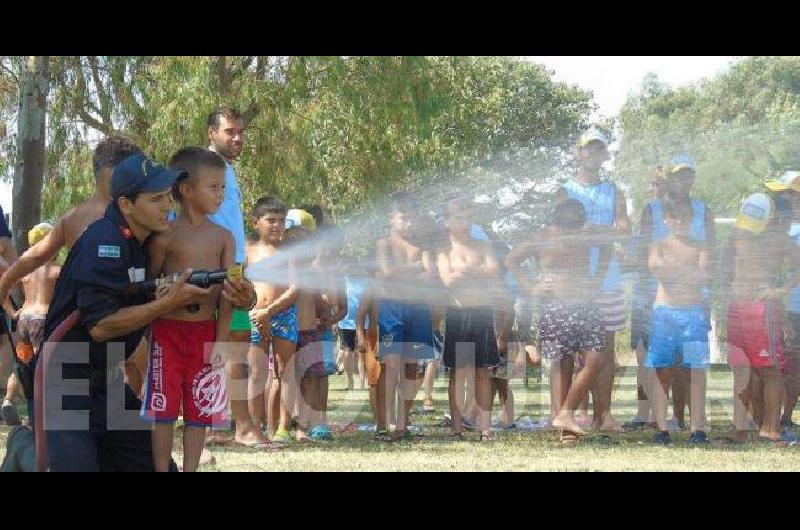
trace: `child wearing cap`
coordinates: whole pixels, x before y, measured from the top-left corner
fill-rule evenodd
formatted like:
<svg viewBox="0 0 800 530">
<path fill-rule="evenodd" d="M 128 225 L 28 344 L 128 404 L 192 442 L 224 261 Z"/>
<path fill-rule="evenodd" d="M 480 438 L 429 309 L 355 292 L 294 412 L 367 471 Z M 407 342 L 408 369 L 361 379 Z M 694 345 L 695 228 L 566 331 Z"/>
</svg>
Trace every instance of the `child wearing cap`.
<svg viewBox="0 0 800 530">
<path fill-rule="evenodd" d="M 738 443 L 747 440 L 750 407 L 759 429 L 759 437 L 766 441 L 781 442 L 780 421 L 783 386 L 782 372 L 787 366 L 781 343 L 784 318 L 782 300 L 788 289 L 777 285 L 784 267 L 797 264 L 800 251 L 786 234 L 791 215 L 783 215 L 788 208 L 782 205 L 781 215 L 775 215 L 776 203 L 763 193 L 756 193 L 746 198 L 741 207 L 726 255 L 730 274 L 731 298 L 728 305 L 728 362 L 734 373 L 734 429 L 731 438 Z M 795 277 L 785 285 L 795 285 L 800 279 L 800 275 L 795 272 Z"/>
<path fill-rule="evenodd" d="M 708 443 L 705 421 L 706 371 L 709 361 L 708 333 L 710 328 L 708 314 L 702 289 L 710 280 L 710 252 L 707 246 L 695 240 L 692 234 L 691 216 L 687 215 L 681 200 L 668 193 L 662 201 L 666 232 L 663 238 L 654 242 L 649 249 L 648 264 L 651 273 L 658 282 L 654 306 L 650 319 L 649 343 L 644 365 L 651 370 L 650 398 L 659 432 L 654 439 L 654 443 L 669 444 L 670 438 L 667 426 L 667 395 L 676 375 L 676 367 L 687 373 L 691 381 L 690 400 L 691 430 L 690 443 Z"/>
<path fill-rule="evenodd" d="M 11 319 L 17 321 L 17 342 L 15 346 L 17 362 L 28 365 L 38 351 L 43 339 L 44 324 L 52 298 L 55 285 L 61 269 L 55 262 L 56 255 L 52 255 L 43 265 L 21 279 L 24 293 L 25 301 L 20 309 L 9 315 Z M 18 393 L 19 381 L 16 374 L 12 373 L 9 377 L 7 393 L 2 406 L 3 414 L 7 424 L 14 424 L 19 423 L 19 417 L 14 403 Z M 35 245 L 54 229 L 49 223 L 39 223 L 28 232 L 29 247 Z"/>
<path fill-rule="evenodd" d="M 267 382 L 266 418 L 267 430 L 273 442 L 288 443 L 292 440 L 289 431 L 297 385 L 293 359 L 299 338 L 298 317 L 296 303 L 300 294 L 295 281 L 295 258 L 285 250 L 284 237 L 287 225 L 287 208 L 277 197 L 266 196 L 257 200 L 252 212 L 252 218 L 258 232 L 258 240 L 248 244 L 248 263 L 252 264 L 267 260 L 275 280 L 268 283 L 262 282 L 255 283 L 258 300 L 250 315 L 256 326 L 252 333 L 251 364 L 251 413 L 256 422 L 265 418 L 263 391 Z M 271 378 L 266 375 L 268 365 L 265 355 L 270 349 Z"/>
<path fill-rule="evenodd" d="M 168 471 L 172 451 L 174 425 L 181 410 L 185 422 L 183 438 L 183 470 L 188 472 L 197 470 L 208 427 L 221 424 L 225 419 L 228 404 L 225 374 L 220 353 L 222 344 L 227 341 L 232 307 L 221 295 L 221 286 L 214 286 L 201 302 L 185 306 L 164 315 L 152 322 L 150 357 L 142 416 L 156 423 L 152 434 L 155 471 Z M 167 230 L 151 237 L 148 258 L 148 277 L 154 278 L 179 272 L 191 267 L 197 270 L 212 270 L 235 265 L 235 243 L 229 231 L 210 221 L 207 216 L 218 211 L 225 192 L 225 161 L 218 155 L 205 149 L 188 147 L 180 150 L 171 157 L 169 168 L 183 172 L 173 186 L 173 195 L 181 204 L 180 214 Z"/>
</svg>

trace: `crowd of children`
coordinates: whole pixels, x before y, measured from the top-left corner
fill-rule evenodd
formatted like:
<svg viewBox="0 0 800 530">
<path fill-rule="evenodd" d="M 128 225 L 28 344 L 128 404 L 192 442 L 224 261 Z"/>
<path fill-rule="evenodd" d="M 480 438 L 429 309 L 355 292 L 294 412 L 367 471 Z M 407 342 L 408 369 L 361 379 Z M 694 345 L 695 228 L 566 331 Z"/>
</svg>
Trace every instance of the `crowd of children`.
<svg viewBox="0 0 800 530">
<path fill-rule="evenodd" d="M 257 299 L 249 313 L 250 339 L 243 370 L 230 368 L 233 310 L 214 286 L 202 300 L 153 321 L 139 361 L 129 360 L 125 367 L 128 384 L 143 397 L 142 416 L 153 421 L 153 453 L 156 470 L 169 469 L 176 421 L 183 416 L 183 470 L 197 469 L 210 426 L 225 425 L 234 391 L 231 371 L 243 372 L 247 384 L 246 410 L 256 432 L 235 435 L 235 443 L 276 450 L 288 444 L 333 439 L 327 416 L 330 375 L 345 373 L 348 390 L 368 388 L 376 443 L 406 440 L 422 435 L 409 420 L 418 397 L 423 412 L 434 411 L 433 385 L 442 365 L 448 374 L 449 424 L 453 439 L 464 440 L 466 430 L 475 430 L 478 441 L 491 442 L 496 431 L 515 428 L 514 403 L 508 376 L 519 376 L 529 363 L 546 363 L 551 376 L 551 427 L 560 430 L 563 442 L 575 442 L 592 429 L 605 432 L 655 427 L 654 443 L 670 443 L 670 432 L 685 427 L 684 407 L 690 407 L 690 443 L 710 442 L 705 414 L 712 282 L 721 273 L 726 288 L 728 361 L 734 377 L 733 430 L 719 440 L 732 443 L 746 442 L 752 432 L 769 443 L 793 443 L 791 415 L 797 400 L 800 329 L 800 245 L 800 172 L 792 171 L 744 200 L 724 252 L 715 252 L 715 220 L 706 204 L 690 195 L 697 167 L 689 155 L 677 156 L 657 171 L 637 230 L 632 230 L 621 190 L 599 176 L 609 141 L 596 130 L 580 138 L 578 175 L 555 193 L 546 226 L 509 246 L 491 240 L 474 219 L 471 197 L 452 191 L 433 209 L 408 192 L 394 192 L 386 204 L 387 234 L 355 250 L 361 258 L 343 259 L 344 235 L 315 204 L 291 208 L 274 195 L 257 198 L 249 215 L 253 236 L 246 246 L 247 269 L 261 271 L 253 278 Z M 172 188 L 178 211 L 167 230 L 149 238 L 147 277 L 157 278 L 186 270 L 231 268 L 239 259 L 233 234 L 209 219 L 219 211 L 226 192 L 226 159 L 208 148 L 187 147 L 174 154 L 168 165 L 182 174 Z M 28 235 L 32 247 L 47 237 L 38 255 L 27 253 L 0 281 L 4 309 L 16 324 L 16 362 L 27 364 L 40 348 L 42 325 L 60 269 L 53 260 L 60 246 L 71 243 L 102 211 L 92 204 L 107 201 L 108 171 L 127 156 L 139 153 L 134 145 L 110 138 L 95 152 L 99 194 L 80 208 L 79 227 L 38 225 Z M 637 416 L 623 426 L 612 417 L 615 333 L 625 328 L 623 281 L 633 275 L 632 347 L 637 353 Z M 9 380 L 2 413 L 7 423 L 18 423 L 19 380 L 26 372 L 18 369 Z M 25 303 L 16 310 L 7 294 L 20 281 Z M 492 427 L 491 417 L 496 395 L 503 417 Z M 592 395 L 593 423 L 587 421 L 588 398 Z M 233 421 L 240 421 L 242 408 L 233 408 Z M 671 392 L 674 418 L 667 416 Z"/>
</svg>

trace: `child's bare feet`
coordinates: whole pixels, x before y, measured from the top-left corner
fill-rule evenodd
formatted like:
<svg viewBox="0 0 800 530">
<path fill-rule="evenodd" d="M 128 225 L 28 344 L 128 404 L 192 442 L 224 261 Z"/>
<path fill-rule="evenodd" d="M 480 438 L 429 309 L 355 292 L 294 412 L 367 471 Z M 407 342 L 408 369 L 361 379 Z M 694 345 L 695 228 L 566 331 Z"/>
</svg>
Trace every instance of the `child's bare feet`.
<svg viewBox="0 0 800 530">
<path fill-rule="evenodd" d="M 592 421 L 591 417 L 587 414 L 581 411 L 576 414 L 576 422 L 583 427 L 587 427 L 592 425 Z"/>
<path fill-rule="evenodd" d="M 237 433 L 234 439 L 236 443 L 249 447 L 252 447 L 258 445 L 263 444 L 268 441 L 265 437 L 255 430 L 254 430 L 243 433 Z"/>
<path fill-rule="evenodd" d="M 206 445 L 226 445 L 230 443 L 234 440 L 234 436 L 230 432 L 224 431 L 211 431 L 207 436 L 205 442 Z"/>
<path fill-rule="evenodd" d="M 624 426 L 609 414 L 600 426 L 598 430 L 602 432 L 624 432 Z"/>
<path fill-rule="evenodd" d="M 299 425 L 295 431 L 295 440 L 300 443 L 305 443 L 310 441 L 310 439 L 307 433 L 304 428 L 303 430 Z"/>
<path fill-rule="evenodd" d="M 577 423 L 573 417 L 563 411 L 562 411 L 553 419 L 552 424 L 553 427 L 566 431 L 570 431 L 575 434 L 583 436 L 588 433 Z"/>
</svg>

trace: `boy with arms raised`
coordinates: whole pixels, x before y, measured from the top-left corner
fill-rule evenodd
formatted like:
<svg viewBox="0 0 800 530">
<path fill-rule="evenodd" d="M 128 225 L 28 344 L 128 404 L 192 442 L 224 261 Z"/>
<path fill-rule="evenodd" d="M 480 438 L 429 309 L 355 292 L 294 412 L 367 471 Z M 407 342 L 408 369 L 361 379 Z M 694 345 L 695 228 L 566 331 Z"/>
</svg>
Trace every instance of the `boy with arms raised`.
<svg viewBox="0 0 800 530">
<path fill-rule="evenodd" d="M 19 310 L 10 315 L 11 319 L 17 321 L 17 329 L 18 339 L 15 352 L 18 362 L 28 365 L 38 350 L 43 338 L 44 325 L 56 282 L 60 273 L 61 268 L 55 264 L 55 254 L 45 264 L 26 276 L 21 280 L 25 297 L 25 302 Z M 19 417 L 13 402 L 18 392 L 18 378 L 29 378 L 30 370 L 23 369 L 18 366 L 16 371 L 17 377 L 10 377 L 6 397 L 3 406 L 3 415 L 8 425 L 19 424 Z M 54 227 L 47 223 L 39 223 L 28 232 L 29 246 L 35 245 L 50 233 Z M 26 381 L 24 385 L 27 389 L 32 387 L 32 381 Z M 32 395 L 26 397 L 32 400 Z"/>
</svg>

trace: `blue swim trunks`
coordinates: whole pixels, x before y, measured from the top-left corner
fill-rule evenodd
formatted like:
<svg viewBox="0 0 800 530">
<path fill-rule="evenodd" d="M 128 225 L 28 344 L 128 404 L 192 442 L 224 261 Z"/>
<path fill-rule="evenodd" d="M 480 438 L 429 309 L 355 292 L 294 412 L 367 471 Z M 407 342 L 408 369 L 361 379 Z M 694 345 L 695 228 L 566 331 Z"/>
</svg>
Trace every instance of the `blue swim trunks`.
<svg viewBox="0 0 800 530">
<path fill-rule="evenodd" d="M 387 355 L 399 355 L 404 358 L 419 360 L 433 359 L 435 355 L 431 314 L 428 306 L 397 301 L 386 300 L 381 302 L 379 306 L 379 354 L 382 359 Z"/>
<path fill-rule="evenodd" d="M 653 310 L 650 322 L 650 339 L 644 365 L 649 368 L 661 368 L 672 367 L 678 362 L 682 368 L 701 369 L 707 368 L 710 358 L 708 335 L 710 328 L 707 306 L 701 305 L 675 307 L 663 306 L 656 306 Z"/>
<path fill-rule="evenodd" d="M 319 338 L 322 343 L 324 368 L 326 375 L 330 376 L 337 372 L 337 366 L 335 352 L 335 339 L 331 329 L 327 329 L 319 333 Z"/>
<path fill-rule="evenodd" d="M 270 329 L 273 337 L 297 343 L 299 338 L 296 309 L 297 306 L 293 305 L 283 311 L 273 316 L 270 322 Z M 257 328 L 254 325 L 251 330 L 251 344 L 257 345 L 262 343 L 262 338 Z"/>
</svg>

